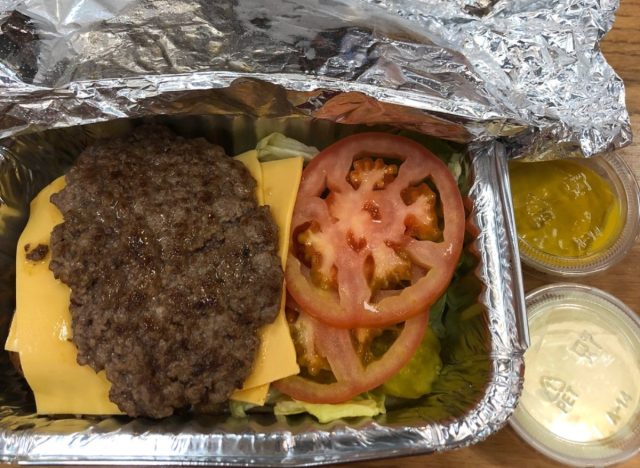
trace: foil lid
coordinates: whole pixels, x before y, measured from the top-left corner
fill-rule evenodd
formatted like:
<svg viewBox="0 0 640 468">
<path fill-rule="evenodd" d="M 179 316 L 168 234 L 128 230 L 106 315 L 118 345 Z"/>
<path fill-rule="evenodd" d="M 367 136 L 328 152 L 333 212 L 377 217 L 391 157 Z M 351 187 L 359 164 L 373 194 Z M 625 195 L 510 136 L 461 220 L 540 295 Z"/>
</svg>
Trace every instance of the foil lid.
<svg viewBox="0 0 640 468">
<path fill-rule="evenodd" d="M 458 141 L 484 140 L 509 136 L 512 148 L 561 143 L 588 156 L 623 146 L 631 141 L 630 123 L 625 105 L 623 83 L 606 62 L 597 44 L 611 27 L 618 1 L 586 0 L 493 1 L 487 0 L 436 1 L 374 0 L 187 1 L 183 0 L 8 0 L 0 1 L 0 138 L 25 132 L 149 114 L 211 113 L 250 113 L 270 117 L 303 114 L 349 123 L 395 123 Z M 261 103 L 265 82 L 282 86 L 281 100 Z M 206 92 L 239 83 L 243 84 L 230 96 Z"/>
</svg>

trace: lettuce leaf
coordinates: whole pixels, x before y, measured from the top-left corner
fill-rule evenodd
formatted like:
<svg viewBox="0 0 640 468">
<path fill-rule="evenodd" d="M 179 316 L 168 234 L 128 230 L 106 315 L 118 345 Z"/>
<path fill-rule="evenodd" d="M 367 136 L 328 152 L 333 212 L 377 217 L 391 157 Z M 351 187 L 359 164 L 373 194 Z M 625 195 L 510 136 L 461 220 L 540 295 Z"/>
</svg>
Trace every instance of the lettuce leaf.
<svg viewBox="0 0 640 468">
<path fill-rule="evenodd" d="M 229 400 L 229 410 L 233 417 L 239 418 L 243 418 L 247 417 L 246 411 L 256 407 L 257 406 L 250 403 L 232 400 Z"/>
<path fill-rule="evenodd" d="M 385 403 L 384 405 L 385 398 L 383 394 L 377 395 L 371 391 L 358 396 L 351 400 L 340 404 L 316 404 L 303 402 L 295 400 L 284 400 L 277 402 L 274 408 L 274 412 L 276 416 L 284 416 L 305 413 L 309 413 L 318 419 L 320 423 L 325 423 L 342 418 L 353 417 L 371 417 L 386 413 Z"/>
<path fill-rule="evenodd" d="M 280 133 L 272 133 L 259 141 L 256 147 L 258 158 L 261 162 L 276 160 L 302 156 L 305 162 L 309 161 L 319 152 L 317 148 L 308 146 L 294 139 L 287 137 Z"/>
</svg>

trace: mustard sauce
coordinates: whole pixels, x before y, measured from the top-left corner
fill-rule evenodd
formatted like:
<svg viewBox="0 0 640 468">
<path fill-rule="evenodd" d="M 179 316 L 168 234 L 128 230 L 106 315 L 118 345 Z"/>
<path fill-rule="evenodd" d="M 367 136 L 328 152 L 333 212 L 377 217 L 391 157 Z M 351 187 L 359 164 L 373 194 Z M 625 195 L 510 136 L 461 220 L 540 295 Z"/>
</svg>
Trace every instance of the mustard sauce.
<svg viewBox="0 0 640 468">
<path fill-rule="evenodd" d="M 563 257 L 583 257 L 603 251 L 611 245 L 618 237 L 622 227 L 623 219 L 619 200 L 606 180 L 590 168 L 571 160 L 557 160 L 538 162 L 524 162 L 512 161 L 509 165 L 511 188 L 516 225 L 519 239 L 530 247 L 551 255 Z"/>
</svg>

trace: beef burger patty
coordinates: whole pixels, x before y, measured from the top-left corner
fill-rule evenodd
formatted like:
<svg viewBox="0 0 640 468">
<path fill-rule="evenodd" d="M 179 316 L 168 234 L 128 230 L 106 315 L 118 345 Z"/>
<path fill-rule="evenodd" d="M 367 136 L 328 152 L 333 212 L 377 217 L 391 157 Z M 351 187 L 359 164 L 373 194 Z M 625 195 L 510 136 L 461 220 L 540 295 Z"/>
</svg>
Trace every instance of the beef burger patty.
<svg viewBox="0 0 640 468">
<path fill-rule="evenodd" d="M 176 409 L 203 403 L 219 403 L 228 399 L 233 390 L 240 387 L 250 371 L 259 343 L 258 328 L 273 321 L 278 313 L 283 277 L 277 250 L 278 232 L 267 207 L 258 207 L 255 197 L 256 183 L 242 164 L 226 156 L 221 148 L 201 139 L 183 139 L 162 126 L 141 127 L 128 137 L 95 143 L 82 153 L 66 176 L 67 187 L 50 198 L 62 213 L 65 221 L 54 228 L 51 240 L 51 269 L 55 276 L 70 287 L 73 340 L 78 349 L 78 362 L 104 371 L 112 386 L 109 398 L 130 416 L 166 417 Z"/>
</svg>

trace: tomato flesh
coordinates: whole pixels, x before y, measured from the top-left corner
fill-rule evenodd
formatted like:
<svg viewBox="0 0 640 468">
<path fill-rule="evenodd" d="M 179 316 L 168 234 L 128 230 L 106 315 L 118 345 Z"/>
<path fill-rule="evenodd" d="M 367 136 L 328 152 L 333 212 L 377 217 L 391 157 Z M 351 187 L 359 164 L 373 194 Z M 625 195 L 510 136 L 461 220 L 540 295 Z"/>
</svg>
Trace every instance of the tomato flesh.
<svg viewBox="0 0 640 468">
<path fill-rule="evenodd" d="M 292 237 L 292 245 L 301 242 L 315 254 L 314 261 L 298 257 L 296 245 L 291 246 L 286 268 L 287 289 L 304 311 L 323 323 L 336 328 L 361 328 L 382 327 L 401 322 L 427 311 L 448 286 L 461 252 L 464 235 L 465 218 L 462 200 L 455 180 L 444 163 L 422 146 L 406 138 L 382 133 L 365 133 L 346 138 L 329 147 L 316 156 L 304 170 L 292 221 L 292 232 L 300 234 L 300 227 L 313 226 L 297 238 Z M 439 201 L 445 225 L 441 231 L 436 216 L 436 196 Z M 434 186 L 437 194 L 429 188 L 427 182 Z M 400 164 L 385 164 L 389 159 Z"/>
<path fill-rule="evenodd" d="M 409 362 L 423 339 L 428 322 L 429 308 L 444 292 L 448 286 L 461 253 L 465 229 L 465 213 L 457 184 L 445 164 L 423 147 L 406 138 L 380 133 L 368 133 L 345 138 L 317 155 L 304 170 L 292 221 L 292 235 L 285 273 L 288 293 L 287 306 L 295 310 L 294 328 L 300 364 L 307 369 L 307 377 L 301 375 L 289 377 L 274 383 L 275 388 L 295 399 L 312 403 L 341 403 L 383 384 Z M 379 358 L 368 349 L 371 338 L 380 334 L 384 328 L 403 323 L 402 330 L 387 351 Z M 319 381 L 331 374 L 333 381 Z"/>
<path fill-rule="evenodd" d="M 298 376 L 287 377 L 274 383 L 275 388 L 295 399 L 311 403 L 341 403 L 350 399 L 361 393 L 374 389 L 390 378 L 411 359 L 424 336 L 428 321 L 428 314 L 424 313 L 406 321 L 400 334 L 383 356 L 365 366 L 360 359 L 349 330 L 333 328 L 311 318 L 306 319 L 311 323 L 310 327 L 314 336 L 313 340 L 318 351 L 328 362 L 336 380 L 332 383 L 321 383 L 306 377 Z"/>
</svg>

